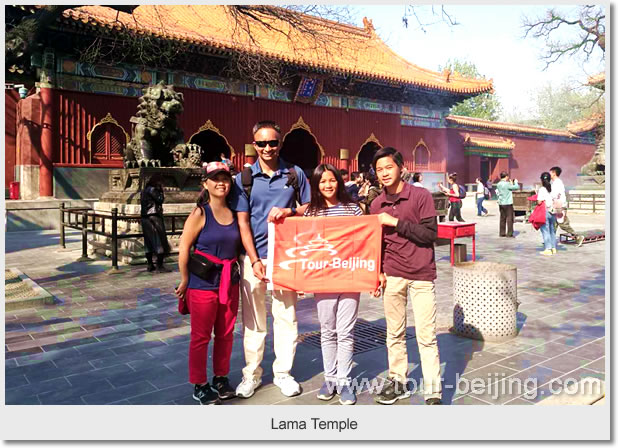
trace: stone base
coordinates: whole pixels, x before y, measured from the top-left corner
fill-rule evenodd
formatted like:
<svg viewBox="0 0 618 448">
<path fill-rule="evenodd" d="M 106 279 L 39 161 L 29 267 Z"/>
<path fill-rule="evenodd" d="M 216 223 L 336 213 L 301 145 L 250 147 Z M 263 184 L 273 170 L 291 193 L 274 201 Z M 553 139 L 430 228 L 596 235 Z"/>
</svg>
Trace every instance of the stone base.
<svg viewBox="0 0 618 448">
<path fill-rule="evenodd" d="M 118 231 L 119 235 L 130 233 L 141 233 L 141 220 L 139 216 L 141 209 L 140 204 L 113 203 L 100 201 L 94 204 L 94 211 L 108 214 L 114 208 L 118 208 L 118 215 L 131 215 L 135 216 L 128 221 L 118 220 Z M 118 240 L 118 262 L 126 264 L 146 264 L 143 236 L 138 238 L 126 238 Z M 111 238 L 94 234 L 89 236 L 88 245 L 88 254 L 93 255 L 101 255 L 110 258 L 112 251 Z M 194 207 L 194 203 L 174 204 L 164 203 L 164 214 L 190 214 Z M 178 249 L 180 241 L 180 235 L 171 235 L 168 239 L 172 252 L 168 260 L 177 260 Z M 174 230 L 182 231 L 185 219 L 175 218 Z M 167 217 L 164 221 L 167 232 L 172 230 L 172 219 Z M 105 226 L 105 232 L 111 232 L 111 220 L 107 220 Z"/>
<path fill-rule="evenodd" d="M 140 205 L 140 193 L 151 177 L 155 175 L 161 176 L 166 201 L 172 204 L 187 203 L 195 203 L 201 190 L 201 182 L 202 168 L 194 168 L 164 167 L 162 168 L 142 167 L 110 170 L 109 177 L 109 191 L 103 194 L 100 199 L 101 202 Z"/>
<path fill-rule="evenodd" d="M 577 190 L 605 190 L 605 175 L 597 175 L 591 176 L 578 174 L 578 185 L 574 188 Z"/>
</svg>

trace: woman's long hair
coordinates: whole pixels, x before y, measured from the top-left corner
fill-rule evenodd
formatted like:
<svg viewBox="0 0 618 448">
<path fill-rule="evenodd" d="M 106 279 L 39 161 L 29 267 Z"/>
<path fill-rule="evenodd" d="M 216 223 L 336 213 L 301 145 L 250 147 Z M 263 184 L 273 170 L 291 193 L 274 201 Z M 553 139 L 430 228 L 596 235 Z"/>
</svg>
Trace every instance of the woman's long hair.
<svg viewBox="0 0 618 448">
<path fill-rule="evenodd" d="M 551 192 L 551 177 L 549 172 L 543 172 L 540 177 L 542 184 L 543 188 L 544 186 L 548 192 Z"/>
<path fill-rule="evenodd" d="M 311 195 L 311 200 L 307 214 L 310 215 L 316 215 L 321 210 L 327 208 L 327 205 L 319 189 L 319 184 L 323 174 L 326 171 L 330 171 L 334 176 L 337 182 L 336 199 L 343 204 L 350 204 L 354 202 L 346 191 L 344 182 L 339 170 L 330 164 L 321 164 L 315 168 L 310 179 Z"/>
</svg>

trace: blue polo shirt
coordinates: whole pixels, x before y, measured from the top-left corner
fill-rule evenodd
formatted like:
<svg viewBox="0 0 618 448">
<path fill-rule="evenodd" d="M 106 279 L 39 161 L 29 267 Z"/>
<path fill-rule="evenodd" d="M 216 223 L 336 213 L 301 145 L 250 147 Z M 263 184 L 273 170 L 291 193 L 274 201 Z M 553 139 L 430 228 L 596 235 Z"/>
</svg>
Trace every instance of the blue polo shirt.
<svg viewBox="0 0 618 448">
<path fill-rule="evenodd" d="M 295 189 L 291 186 L 287 187 L 289 168 L 294 167 L 297 174 L 300 191 L 301 205 L 310 202 L 311 197 L 309 183 L 302 169 L 297 166 L 290 164 L 279 158 L 279 169 L 270 177 L 262 171 L 258 160 L 251 167 L 253 182 L 250 198 L 248 198 L 242 184 L 242 174 L 238 174 L 235 179 L 235 187 L 231 191 L 229 195 L 230 208 L 238 212 L 250 212 L 250 222 L 253 234 L 254 243 L 259 257 L 263 259 L 267 257 L 268 230 L 267 221 L 268 214 L 273 207 L 289 208 L 295 205 Z"/>
</svg>

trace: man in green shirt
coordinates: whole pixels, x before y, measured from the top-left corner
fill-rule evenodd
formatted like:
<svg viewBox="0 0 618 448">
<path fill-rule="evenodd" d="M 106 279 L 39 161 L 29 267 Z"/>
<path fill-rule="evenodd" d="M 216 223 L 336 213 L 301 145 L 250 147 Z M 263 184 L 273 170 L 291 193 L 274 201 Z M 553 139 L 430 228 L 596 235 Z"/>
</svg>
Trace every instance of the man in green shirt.
<svg viewBox="0 0 618 448">
<path fill-rule="evenodd" d="M 517 179 L 513 181 L 509 179 L 509 176 L 507 172 L 503 171 L 500 175 L 500 181 L 496 186 L 496 190 L 498 197 L 498 201 L 500 213 L 500 237 L 514 237 L 513 232 L 514 215 L 512 191 L 519 190 L 519 187 Z"/>
</svg>

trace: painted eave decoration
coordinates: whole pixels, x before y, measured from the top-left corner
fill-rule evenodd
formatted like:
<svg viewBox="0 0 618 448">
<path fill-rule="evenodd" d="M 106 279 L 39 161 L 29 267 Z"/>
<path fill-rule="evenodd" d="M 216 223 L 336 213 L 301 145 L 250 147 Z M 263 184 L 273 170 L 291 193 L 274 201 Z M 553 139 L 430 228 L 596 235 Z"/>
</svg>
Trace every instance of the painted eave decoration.
<svg viewBox="0 0 618 448">
<path fill-rule="evenodd" d="M 117 29 L 130 29 L 139 34 L 180 41 L 191 44 L 211 52 L 225 53 L 240 52 L 252 53 L 282 61 L 290 65 L 342 75 L 399 85 L 408 85 L 462 95 L 474 95 L 486 92 L 493 92 L 492 80 L 465 78 L 457 73 L 446 71 L 439 73 L 416 66 L 395 53 L 377 35 L 370 20 L 364 19 L 364 27 L 356 27 L 306 15 L 304 19 L 329 39 L 328 45 L 317 45 L 314 39 L 294 29 L 289 29 L 290 40 L 279 33 L 273 33 L 258 25 L 252 26 L 251 35 L 259 45 L 254 45 L 248 36 L 238 29 L 234 30 L 234 23 L 225 6 L 217 5 L 140 5 L 131 14 L 120 12 L 104 6 L 84 6 L 64 11 L 62 20 L 65 24 L 112 33 Z M 278 23 L 277 27 L 284 29 L 288 24 Z"/>
</svg>

